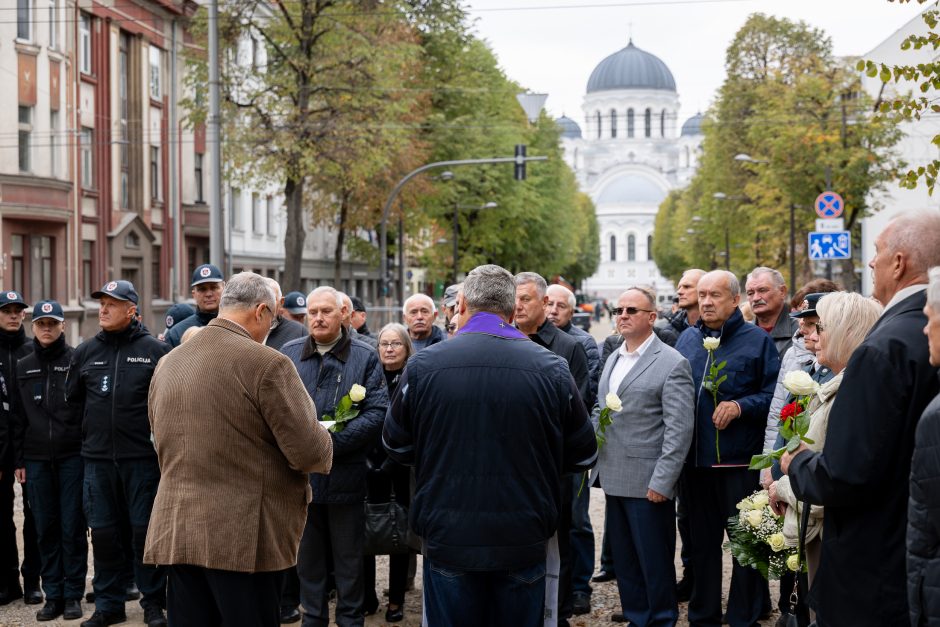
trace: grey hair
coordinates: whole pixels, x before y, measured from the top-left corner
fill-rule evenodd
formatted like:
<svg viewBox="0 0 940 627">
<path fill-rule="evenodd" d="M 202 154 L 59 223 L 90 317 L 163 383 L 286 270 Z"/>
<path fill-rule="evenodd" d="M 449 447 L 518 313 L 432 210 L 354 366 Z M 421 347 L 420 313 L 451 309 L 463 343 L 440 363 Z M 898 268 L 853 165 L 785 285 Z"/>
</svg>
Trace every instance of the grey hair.
<svg viewBox="0 0 940 627">
<path fill-rule="evenodd" d="M 746 277 L 746 283 L 761 275 L 767 274 L 771 275 L 774 287 L 786 287 L 786 283 L 784 277 L 778 270 L 764 266 L 760 266 L 753 269 Z"/>
<path fill-rule="evenodd" d="M 712 270 L 714 271 L 708 272 L 699 279 L 700 282 L 707 277 L 716 276 L 722 276 L 727 282 L 728 286 L 732 298 L 739 297 L 741 292 L 740 283 L 737 277 L 732 272 L 725 270 Z"/>
<path fill-rule="evenodd" d="M 378 343 L 384 333 L 389 331 L 395 333 L 399 339 L 404 345 L 406 353 L 406 361 L 414 352 L 414 347 L 409 334 L 407 327 L 400 323 L 392 322 L 383 326 L 375 336 Z M 380 351 L 381 349 L 377 347 L 377 351 Z"/>
<path fill-rule="evenodd" d="M 260 304 L 268 305 L 274 313 L 276 302 L 275 294 L 266 277 L 250 272 L 245 271 L 234 275 L 225 285 L 220 299 L 219 310 L 231 309 L 242 310 L 252 308 Z"/>
<path fill-rule="evenodd" d="M 279 301 L 283 294 L 283 293 L 279 284 L 275 279 L 266 276 L 266 280 L 274 292 L 276 300 Z"/>
<path fill-rule="evenodd" d="M 940 313 L 940 266 L 934 266 L 928 272 L 928 280 L 927 303 L 938 313 Z"/>
<path fill-rule="evenodd" d="M 845 292 L 831 292 L 820 298 L 816 306 L 816 311 L 827 334 L 826 351 L 830 367 L 837 365 L 845 366 L 855 350 L 862 342 L 883 311 L 883 306 L 872 299 L 864 297 L 857 293 Z"/>
<path fill-rule="evenodd" d="M 539 298 L 543 298 L 546 294 L 547 288 L 547 283 L 543 277 L 537 273 L 531 272 L 521 272 L 515 275 L 514 280 L 516 287 L 530 283 L 534 284 Z"/>
<path fill-rule="evenodd" d="M 430 304 L 432 312 L 436 314 L 437 313 L 437 309 L 436 305 L 431 297 L 425 294 L 421 293 L 417 293 L 408 297 L 405 301 L 402 307 L 402 313 L 407 314 L 408 305 L 412 300 L 419 299 L 425 299 Z"/>
<path fill-rule="evenodd" d="M 547 287 L 546 294 L 548 290 L 555 289 L 556 291 L 561 290 L 565 295 L 568 304 L 571 309 L 575 308 L 577 304 L 576 298 L 573 292 L 566 287 L 562 285 L 558 284 L 553 284 Z"/>
<path fill-rule="evenodd" d="M 902 252 L 907 258 L 913 273 L 919 275 L 926 275 L 929 268 L 940 265 L 940 215 L 937 211 L 917 210 L 899 214 L 890 223 L 886 233 L 886 246 L 889 253 Z"/>
<path fill-rule="evenodd" d="M 515 309 L 515 289 L 516 283 L 511 273 L 500 266 L 492 264 L 477 266 L 467 276 L 464 282 L 463 293 L 467 309 L 473 312 L 487 312 L 505 316 L 511 316 Z"/>
<path fill-rule="evenodd" d="M 343 305 L 347 306 L 349 312 L 351 312 L 353 307 L 351 299 L 345 292 L 338 291 L 338 293 L 343 302 Z"/>
<path fill-rule="evenodd" d="M 317 296 L 324 293 L 333 296 L 337 308 L 341 309 L 344 305 L 341 292 L 330 286 L 320 286 L 311 291 L 307 296 L 307 303 L 309 304 L 310 300 Z"/>
<path fill-rule="evenodd" d="M 624 293 L 631 291 L 635 291 L 640 292 L 644 296 L 645 296 L 651 308 L 656 312 L 656 294 L 649 286 L 632 286 L 626 289 Z"/>
</svg>

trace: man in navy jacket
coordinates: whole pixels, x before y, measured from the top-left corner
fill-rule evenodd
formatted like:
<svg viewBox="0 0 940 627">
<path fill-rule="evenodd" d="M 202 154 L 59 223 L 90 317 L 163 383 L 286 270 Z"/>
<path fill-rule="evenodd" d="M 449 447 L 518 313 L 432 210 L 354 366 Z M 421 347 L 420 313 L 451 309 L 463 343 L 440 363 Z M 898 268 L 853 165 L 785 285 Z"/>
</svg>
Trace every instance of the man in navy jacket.
<svg viewBox="0 0 940 627">
<path fill-rule="evenodd" d="M 735 504 L 758 488 L 759 472 L 748 470 L 751 455 L 761 453 L 766 420 L 779 369 L 779 355 L 771 337 L 756 326 L 746 324 L 739 310 L 740 286 L 735 276 L 728 271 L 714 271 L 704 275 L 697 285 L 701 320 L 680 335 L 676 348 L 690 362 L 696 391 L 695 431 L 687 465 L 687 496 L 691 537 L 691 563 L 695 583 L 688 609 L 689 623 L 694 626 L 721 627 L 722 542 L 728 519 L 736 513 Z M 750 627 L 757 624 L 762 609 L 763 581 L 757 570 L 734 563 L 726 618 L 731 627 Z M 712 393 L 702 385 L 710 367 L 710 356 L 703 343 L 706 338 L 718 338 L 719 346 L 714 352 L 714 360 L 726 363 L 719 375 L 728 377 L 718 386 L 716 407 Z"/>
<path fill-rule="evenodd" d="M 454 339 L 423 349 L 410 359 L 384 422 L 383 442 L 393 460 L 415 466 L 416 486 L 410 517 L 413 530 L 423 539 L 425 608 L 429 625 L 533 627 L 542 624 L 545 601 L 546 545 L 559 524 L 562 473 L 585 470 L 595 463 L 597 451 L 593 430 L 575 383 L 564 360 L 534 342 L 511 325 L 516 301 L 513 275 L 497 265 L 476 267 L 466 278 L 459 314 L 464 323 Z"/>
</svg>

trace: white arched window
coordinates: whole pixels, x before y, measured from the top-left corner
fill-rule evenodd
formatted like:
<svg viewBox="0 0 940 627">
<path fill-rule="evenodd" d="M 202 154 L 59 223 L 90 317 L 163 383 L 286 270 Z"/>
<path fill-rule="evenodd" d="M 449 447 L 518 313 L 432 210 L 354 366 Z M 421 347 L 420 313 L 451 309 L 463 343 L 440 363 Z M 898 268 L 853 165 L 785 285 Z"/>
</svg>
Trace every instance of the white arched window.
<svg viewBox="0 0 940 627">
<path fill-rule="evenodd" d="M 616 261 L 616 236 L 611 234 L 610 238 L 610 261 Z"/>
<path fill-rule="evenodd" d="M 660 123 L 661 137 L 665 137 L 665 128 L 666 114 L 666 110 L 664 109 L 661 113 L 660 119 Z"/>
<path fill-rule="evenodd" d="M 634 126 L 634 111 L 631 107 L 627 111 L 627 138 L 633 138 L 635 133 Z"/>
<path fill-rule="evenodd" d="M 690 149 L 687 145 L 684 148 L 684 167 L 689 168 L 687 167 L 691 167 Z"/>
<path fill-rule="evenodd" d="M 628 235 L 627 242 L 627 261 L 636 261 L 636 236 L 632 233 Z"/>
<path fill-rule="evenodd" d="M 645 129 L 645 137 L 650 138 L 652 130 L 652 114 L 651 109 L 647 108 L 644 115 Z"/>
<path fill-rule="evenodd" d="M 610 134 L 611 138 L 617 138 L 617 114 L 615 109 L 611 109 L 610 114 Z"/>
<path fill-rule="evenodd" d="M 651 261 L 653 260 L 653 237 L 651 233 L 647 239 L 647 259 Z"/>
<path fill-rule="evenodd" d="M 602 117 L 600 111 L 596 111 L 595 117 L 597 126 L 596 133 L 597 138 L 602 138 Z"/>
</svg>

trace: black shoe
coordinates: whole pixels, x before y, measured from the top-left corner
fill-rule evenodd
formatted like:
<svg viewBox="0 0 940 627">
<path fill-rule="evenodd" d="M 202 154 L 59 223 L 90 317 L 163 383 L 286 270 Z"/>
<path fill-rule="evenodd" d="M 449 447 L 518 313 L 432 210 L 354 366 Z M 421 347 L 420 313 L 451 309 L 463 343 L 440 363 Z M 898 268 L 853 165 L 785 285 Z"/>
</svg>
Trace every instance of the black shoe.
<svg viewBox="0 0 940 627">
<path fill-rule="evenodd" d="M 387 607 L 385 614 L 385 621 L 389 623 L 398 622 L 403 621 L 403 606 L 400 606 L 394 610 L 389 607 Z"/>
<path fill-rule="evenodd" d="M 164 611 L 161 607 L 154 605 L 150 605 L 144 608 L 144 621 L 148 627 L 167 627 L 167 620 Z"/>
<path fill-rule="evenodd" d="M 628 622 L 625 616 L 621 613 L 615 613 L 610 616 L 610 621 L 616 623 L 626 623 Z"/>
<path fill-rule="evenodd" d="M 141 594 L 138 588 L 135 583 L 132 582 L 126 587 L 125 598 L 126 601 L 133 601 L 141 599 Z"/>
<path fill-rule="evenodd" d="M 288 624 L 298 622 L 301 620 L 301 615 L 297 606 L 282 606 L 280 609 L 280 624 Z"/>
<path fill-rule="evenodd" d="M 53 620 L 62 614 L 64 609 L 64 602 L 61 600 L 47 600 L 44 607 L 37 612 L 36 617 L 36 621 L 48 621 Z"/>
<path fill-rule="evenodd" d="M 83 614 L 84 613 L 79 599 L 67 599 L 64 604 L 63 617 L 66 620 L 73 620 L 82 618 Z"/>
<path fill-rule="evenodd" d="M 366 616 L 372 615 L 376 613 L 378 609 L 379 605 L 379 600 L 375 597 L 373 595 L 371 599 L 366 599 L 363 604 L 363 611 Z"/>
<path fill-rule="evenodd" d="M 572 595 L 572 611 L 573 615 L 582 615 L 590 613 L 591 609 L 591 596 L 583 592 L 574 592 Z"/>
<path fill-rule="evenodd" d="M 40 590 L 36 587 L 29 586 L 25 588 L 24 599 L 24 603 L 27 605 L 37 605 L 43 602 L 44 598 Z"/>
<path fill-rule="evenodd" d="M 80 624 L 80 627 L 106 627 L 110 625 L 126 622 L 127 619 L 124 611 L 116 612 L 107 612 L 96 610 L 90 618 Z"/>
<path fill-rule="evenodd" d="M 89 603 L 94 603 L 96 596 L 95 592 L 94 591 L 90 591 L 85 594 L 85 601 Z"/>
<path fill-rule="evenodd" d="M 14 585 L 9 586 L 5 589 L 0 591 L 0 606 L 8 604 L 20 598 L 22 598 L 23 594 L 18 582 Z"/>
<path fill-rule="evenodd" d="M 692 576 L 684 575 L 680 581 L 676 585 L 676 594 L 678 602 L 687 602 L 690 600 L 693 586 L 693 581 L 691 577 Z"/>
<path fill-rule="evenodd" d="M 615 573 L 611 571 L 607 571 L 601 570 L 598 574 L 592 577 L 592 582 L 605 582 L 612 581 L 616 579 Z"/>
</svg>

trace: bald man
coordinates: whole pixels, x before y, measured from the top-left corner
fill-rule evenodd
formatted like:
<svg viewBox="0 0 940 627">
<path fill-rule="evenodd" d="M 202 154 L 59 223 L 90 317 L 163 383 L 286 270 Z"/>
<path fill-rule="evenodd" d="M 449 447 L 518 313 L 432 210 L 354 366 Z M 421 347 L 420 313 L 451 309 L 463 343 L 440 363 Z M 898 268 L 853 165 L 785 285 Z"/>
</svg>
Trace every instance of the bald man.
<svg viewBox="0 0 940 627">
<path fill-rule="evenodd" d="M 425 294 L 414 294 L 405 301 L 403 308 L 403 315 L 415 352 L 444 340 L 445 336 L 443 331 L 433 323 L 437 316 L 437 309 L 433 300 Z"/>
</svg>

